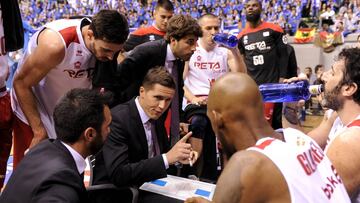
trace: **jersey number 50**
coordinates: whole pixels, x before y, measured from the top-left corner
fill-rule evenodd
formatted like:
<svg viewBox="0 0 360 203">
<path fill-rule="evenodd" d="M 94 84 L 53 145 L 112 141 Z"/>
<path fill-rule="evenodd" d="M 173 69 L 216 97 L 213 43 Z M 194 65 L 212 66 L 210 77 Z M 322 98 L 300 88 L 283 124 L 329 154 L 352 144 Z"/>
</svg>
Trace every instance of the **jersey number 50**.
<svg viewBox="0 0 360 203">
<path fill-rule="evenodd" d="M 263 55 L 255 55 L 257 56 L 253 56 L 253 63 L 256 67 L 256 65 L 260 65 L 264 64 L 264 59 Z"/>
</svg>

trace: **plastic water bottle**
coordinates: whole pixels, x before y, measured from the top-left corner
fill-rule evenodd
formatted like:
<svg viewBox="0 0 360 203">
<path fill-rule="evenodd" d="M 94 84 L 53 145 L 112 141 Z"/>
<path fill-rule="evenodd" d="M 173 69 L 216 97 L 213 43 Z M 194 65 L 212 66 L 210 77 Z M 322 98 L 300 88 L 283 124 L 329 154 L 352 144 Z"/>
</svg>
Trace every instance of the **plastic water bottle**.
<svg viewBox="0 0 360 203">
<path fill-rule="evenodd" d="M 259 86 L 259 89 L 262 95 L 264 103 L 265 102 L 290 102 L 297 101 L 302 100 L 300 99 L 306 100 L 310 99 L 311 95 L 319 94 L 324 91 L 323 85 L 309 85 L 309 82 L 306 80 L 302 80 L 292 83 L 271 83 L 263 84 Z"/>
<path fill-rule="evenodd" d="M 222 33 L 217 33 L 213 38 L 213 39 L 216 43 L 227 47 L 232 48 L 236 47 L 238 44 L 238 40 L 236 36 L 230 34 Z"/>
</svg>

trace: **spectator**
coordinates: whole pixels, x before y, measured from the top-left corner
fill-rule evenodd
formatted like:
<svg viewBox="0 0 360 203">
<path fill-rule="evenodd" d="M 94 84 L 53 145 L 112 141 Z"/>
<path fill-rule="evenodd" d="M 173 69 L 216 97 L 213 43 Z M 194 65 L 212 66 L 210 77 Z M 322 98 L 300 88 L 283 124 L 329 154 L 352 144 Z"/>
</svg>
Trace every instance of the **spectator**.
<svg viewBox="0 0 360 203">
<path fill-rule="evenodd" d="M 315 72 L 316 80 L 320 80 L 322 75 L 324 71 L 324 66 L 321 64 L 317 64 L 319 65 L 316 65 L 314 69 L 315 69 Z"/>
<path fill-rule="evenodd" d="M 315 71 L 316 79 L 313 84 L 316 85 L 320 85 L 320 84 L 324 85 L 324 81 L 322 79 L 323 74 L 324 70 L 324 66 L 321 64 L 319 64 L 315 66 Z M 316 97 L 318 102 L 317 105 L 317 107 L 313 110 L 313 114 L 316 115 L 323 115 L 322 105 L 321 104 L 322 100 L 322 96 L 321 95 L 317 95 Z"/>
<path fill-rule="evenodd" d="M 316 79 L 316 76 L 314 75 L 311 67 L 305 67 L 304 72 L 305 73 L 307 78 L 308 78 L 310 84 L 313 84 Z"/>
<path fill-rule="evenodd" d="M 60 1 L 56 3 L 45 1 L 39 4 L 42 10 L 47 16 L 40 16 L 36 23 L 39 27 L 50 21 L 47 19 L 55 15 L 54 19 L 65 18 L 76 15 L 92 15 L 101 9 L 112 8 L 124 13 L 130 19 L 131 12 L 135 12 L 131 16 L 135 18 L 134 23 L 129 23 L 131 28 L 137 28 L 142 25 L 146 19 L 151 26 L 152 22 L 152 11 L 153 11 L 157 1 L 153 0 L 146 4 L 141 4 L 136 1 L 128 1 L 120 2 L 112 0 L 106 1 L 90 1 L 71 1 L 69 4 L 68 1 Z M 220 10 L 225 10 L 223 19 L 236 19 L 237 17 L 234 11 L 236 10 L 240 13 L 243 8 L 243 1 L 238 0 L 224 1 L 194 1 L 185 0 L 181 1 L 175 1 L 175 14 L 190 14 L 198 16 L 198 17 L 207 13 L 211 13 L 220 16 Z M 276 22 L 279 19 L 281 15 L 277 15 L 272 11 L 273 7 L 275 10 L 283 8 L 285 19 L 289 17 L 287 11 L 289 6 L 298 9 L 301 9 L 301 1 L 285 1 L 280 5 L 280 1 L 273 0 L 275 1 L 264 1 L 264 5 L 263 10 L 265 11 L 269 10 L 271 12 L 264 13 L 264 21 Z M 24 10 L 29 7 L 27 4 L 31 5 L 30 10 L 37 9 L 36 4 L 37 1 L 20 1 L 20 4 L 24 5 Z M 31 11 L 33 14 L 30 18 L 29 13 L 24 15 L 25 18 L 29 17 L 29 20 L 35 17 L 38 13 Z M 297 10 L 297 14 L 301 13 Z M 301 18 L 301 14 L 297 16 Z M 233 24 L 229 20 L 229 24 Z"/>
<path fill-rule="evenodd" d="M 331 9 L 331 6 L 329 5 L 326 6 L 326 11 L 320 15 L 320 20 L 322 21 L 327 20 L 325 21 L 330 21 L 334 22 L 335 20 L 335 11 Z"/>
</svg>

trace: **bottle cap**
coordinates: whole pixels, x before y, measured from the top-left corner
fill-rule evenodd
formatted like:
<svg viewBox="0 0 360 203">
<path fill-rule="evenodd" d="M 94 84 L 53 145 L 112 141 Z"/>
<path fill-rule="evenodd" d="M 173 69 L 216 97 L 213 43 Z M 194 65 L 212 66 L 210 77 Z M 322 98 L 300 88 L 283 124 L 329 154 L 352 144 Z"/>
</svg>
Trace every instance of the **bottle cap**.
<svg viewBox="0 0 360 203">
<path fill-rule="evenodd" d="M 314 95 L 316 94 L 320 94 L 324 90 L 323 85 L 310 85 L 309 88 L 309 92 Z"/>
</svg>

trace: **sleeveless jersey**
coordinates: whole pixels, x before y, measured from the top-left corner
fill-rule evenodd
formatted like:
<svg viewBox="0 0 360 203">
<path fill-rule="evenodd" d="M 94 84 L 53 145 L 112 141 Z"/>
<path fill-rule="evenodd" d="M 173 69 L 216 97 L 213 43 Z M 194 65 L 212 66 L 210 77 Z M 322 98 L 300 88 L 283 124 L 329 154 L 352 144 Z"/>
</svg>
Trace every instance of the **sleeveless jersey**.
<svg viewBox="0 0 360 203">
<path fill-rule="evenodd" d="M 217 46 L 211 51 L 207 51 L 199 44 L 196 49 L 196 50 L 192 56 L 189 61 L 189 69 L 187 77 L 185 78 L 184 85 L 195 95 L 208 95 L 210 90 L 211 85 L 221 76 L 230 71 L 229 70 L 227 62 L 228 58 L 228 50 L 225 48 Z"/>
<path fill-rule="evenodd" d="M 343 124 L 339 117 L 336 118 L 331 129 L 328 137 L 327 144 L 324 151 L 325 151 L 325 154 L 328 150 L 328 148 L 336 137 L 342 133 L 349 128 L 354 128 L 352 127 L 360 128 L 360 115 L 358 115 L 355 120 L 346 125 Z M 351 200 L 354 203 L 360 203 L 360 192 L 358 192 L 357 195 L 353 196 L 356 198 Z"/>
<path fill-rule="evenodd" d="M 254 147 L 248 148 L 248 150 L 253 150 L 261 153 L 269 158 L 278 168 L 283 175 L 287 183 L 292 203 L 322 203 L 326 202 L 341 203 L 351 202 L 342 181 L 332 164 L 320 147 L 310 137 L 295 129 L 288 128 L 283 130 L 285 142 L 272 138 L 264 138 L 259 140 Z"/>
<path fill-rule="evenodd" d="M 358 115 L 355 120 L 354 120 L 345 126 L 340 119 L 340 117 L 337 117 L 334 122 L 330 131 L 329 136 L 328 134 L 327 144 L 324 151 L 327 152 L 328 148 L 335 138 L 343 132 L 350 127 L 360 127 L 360 115 Z M 329 114 L 333 113 L 332 112 L 332 110 L 331 110 Z"/>
<path fill-rule="evenodd" d="M 157 29 L 154 25 L 151 25 L 151 26 L 140 28 L 131 33 L 129 37 L 125 43 L 124 44 L 123 49 L 128 52 L 129 51 L 133 50 L 135 47 L 146 42 L 158 40 L 163 39 L 166 33 Z"/>
<path fill-rule="evenodd" d="M 89 24 L 90 20 L 86 18 L 82 19 L 68 20 L 60 20 L 52 22 L 46 25 L 38 31 L 31 37 L 27 50 L 26 50 L 22 59 L 19 63 L 17 72 L 21 69 L 25 60 L 34 50 L 37 46 L 38 36 L 45 28 L 51 29 L 57 32 L 63 41 L 65 48 L 65 55 L 61 63 L 54 68 L 36 85 L 32 87 L 33 94 L 34 94 L 40 116 L 46 130 L 50 138 L 56 138 L 56 137 L 52 115 L 57 102 L 65 93 L 74 88 L 91 88 L 91 76 L 94 70 L 95 62 L 95 58 L 85 45 L 81 30 L 81 24 Z M 19 119 L 26 123 L 28 123 L 25 116 L 20 107 L 16 97 L 14 88 L 11 92 L 12 106 L 14 112 Z"/>
<path fill-rule="evenodd" d="M 278 82 L 280 77 L 285 77 L 281 74 L 285 71 L 281 69 L 283 68 L 287 69 L 287 65 L 284 60 L 279 57 L 288 57 L 286 43 L 287 45 L 287 40 L 285 36 L 281 27 L 275 24 L 266 22 L 262 22 L 259 26 L 255 28 L 251 28 L 247 26 L 238 36 L 239 42 L 238 46 L 240 51 L 244 56 L 244 61 L 246 65 L 248 73 L 256 82 L 259 85 L 265 83 Z"/>
</svg>

